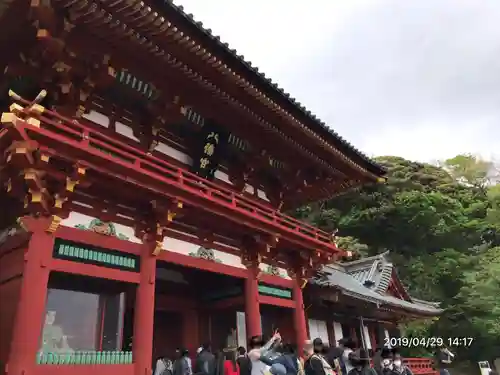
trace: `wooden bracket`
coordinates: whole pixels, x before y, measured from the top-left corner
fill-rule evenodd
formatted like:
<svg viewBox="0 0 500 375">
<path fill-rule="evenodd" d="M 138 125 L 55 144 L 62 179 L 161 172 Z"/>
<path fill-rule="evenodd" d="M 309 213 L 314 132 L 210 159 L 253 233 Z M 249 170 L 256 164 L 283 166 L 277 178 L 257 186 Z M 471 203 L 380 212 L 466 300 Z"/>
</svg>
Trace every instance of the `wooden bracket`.
<svg viewBox="0 0 500 375">
<path fill-rule="evenodd" d="M 40 121 L 36 118 L 45 111 L 45 107 L 39 104 L 43 100 L 47 97 L 47 90 L 41 90 L 37 95 L 34 100 L 25 105 L 20 104 L 16 102 L 25 102 L 21 96 L 10 88 L 8 92 L 10 98 L 15 102 L 9 106 L 9 112 L 3 112 L 1 121 L 3 124 L 10 125 L 15 127 L 18 120 L 22 120 L 31 125 L 36 127 L 40 127 Z"/>
<path fill-rule="evenodd" d="M 270 254 L 272 249 L 276 247 L 279 243 L 280 237 L 277 233 L 276 235 L 258 235 L 254 237 L 256 243 L 256 247 L 260 250 L 258 251 L 268 255 Z"/>
<path fill-rule="evenodd" d="M 241 256 L 240 254 L 242 264 L 248 269 L 252 271 L 256 274 L 257 279 L 261 278 L 262 272 L 259 267 L 262 262 L 262 255 L 260 251 L 254 247 L 250 247 L 248 248 L 242 248 L 241 251 Z"/>
<path fill-rule="evenodd" d="M 144 222 L 142 225 L 138 225 L 135 229 L 135 236 L 141 239 L 143 243 L 148 245 L 151 249 L 151 254 L 155 256 L 159 255 L 162 249 L 163 245 L 163 241 L 166 236 L 166 231 L 167 227 L 163 226 L 158 223 L 151 223 L 144 225 Z"/>
<path fill-rule="evenodd" d="M 150 202 L 153 215 L 158 223 L 164 226 L 168 226 L 175 218 L 179 214 L 183 207 L 183 202 L 179 200 L 173 200 L 167 203 L 154 200 Z"/>
<path fill-rule="evenodd" d="M 157 256 L 162 251 L 163 241 L 167 234 L 167 229 L 170 224 L 183 207 L 183 203 L 177 200 L 173 200 L 168 204 L 163 204 L 157 201 L 151 201 L 151 215 L 153 219 L 147 223 L 137 227 L 136 230 L 136 236 L 142 239 L 144 243 L 148 243 L 151 244 L 152 250 L 152 255 Z"/>
<path fill-rule="evenodd" d="M 56 215 L 52 215 L 50 220 L 49 225 L 46 230 L 46 232 L 50 233 L 54 233 L 59 227 L 61 222 L 63 219 L 62 217 Z"/>
</svg>

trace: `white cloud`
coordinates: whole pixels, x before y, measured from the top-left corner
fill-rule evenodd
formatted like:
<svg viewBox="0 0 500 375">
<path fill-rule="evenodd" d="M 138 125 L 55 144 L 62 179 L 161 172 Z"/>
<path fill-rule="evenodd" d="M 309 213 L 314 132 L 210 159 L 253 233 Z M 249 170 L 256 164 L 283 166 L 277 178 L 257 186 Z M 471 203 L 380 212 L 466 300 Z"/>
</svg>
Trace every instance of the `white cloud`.
<svg viewBox="0 0 500 375">
<path fill-rule="evenodd" d="M 317 0 L 256 0 L 249 2 L 234 0 L 177 0 L 181 4 L 200 21 L 262 71 L 359 149 L 374 155 L 394 154 L 413 159 L 428 160 L 450 157 L 461 152 L 470 152 L 489 157 L 499 152 L 496 140 L 500 139 L 500 42 L 500 2 L 496 0 Z"/>
</svg>

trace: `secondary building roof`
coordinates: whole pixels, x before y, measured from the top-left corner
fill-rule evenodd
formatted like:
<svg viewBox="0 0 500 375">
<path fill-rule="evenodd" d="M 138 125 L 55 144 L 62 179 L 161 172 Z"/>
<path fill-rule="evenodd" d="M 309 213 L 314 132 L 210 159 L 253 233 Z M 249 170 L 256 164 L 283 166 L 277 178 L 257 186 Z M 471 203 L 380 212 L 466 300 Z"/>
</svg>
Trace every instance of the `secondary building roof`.
<svg viewBox="0 0 500 375">
<path fill-rule="evenodd" d="M 374 303 L 379 305 L 412 311 L 418 314 L 433 316 L 440 314 L 443 310 L 439 308 L 439 303 L 420 300 L 411 297 L 401 283 L 397 275 L 395 267 L 388 259 L 388 252 L 374 256 L 350 262 L 325 266 L 315 279 L 313 279 L 313 283 L 320 286 L 326 286 L 339 289 L 344 295 Z"/>
</svg>

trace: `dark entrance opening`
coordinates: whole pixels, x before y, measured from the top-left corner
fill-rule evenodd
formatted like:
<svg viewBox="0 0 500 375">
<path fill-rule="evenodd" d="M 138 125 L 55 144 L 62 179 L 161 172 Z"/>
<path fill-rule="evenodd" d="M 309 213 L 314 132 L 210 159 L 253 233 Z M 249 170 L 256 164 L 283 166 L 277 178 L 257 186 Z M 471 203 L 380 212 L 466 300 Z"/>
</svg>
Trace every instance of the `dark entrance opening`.
<svg viewBox="0 0 500 375">
<path fill-rule="evenodd" d="M 166 354 L 170 356 L 174 354 L 176 348 L 185 348 L 189 350 L 190 356 L 194 357 L 196 349 L 202 344 L 206 342 L 211 344 L 214 350 L 230 347 L 237 346 L 239 342 L 246 343 L 244 326 L 241 330 L 241 319 L 237 319 L 238 312 L 244 312 L 244 280 L 221 274 L 184 267 L 164 262 L 158 262 L 156 276 L 155 302 L 154 353 L 155 357 Z"/>
<path fill-rule="evenodd" d="M 153 350 L 153 358 L 157 359 L 157 358 L 165 356 L 169 358 L 175 358 L 176 352 L 175 354 L 176 349 L 180 349 L 182 345 L 182 334 L 183 324 L 184 324 L 182 315 L 178 312 L 172 311 L 160 311 L 156 310 L 154 318 Z"/>
</svg>

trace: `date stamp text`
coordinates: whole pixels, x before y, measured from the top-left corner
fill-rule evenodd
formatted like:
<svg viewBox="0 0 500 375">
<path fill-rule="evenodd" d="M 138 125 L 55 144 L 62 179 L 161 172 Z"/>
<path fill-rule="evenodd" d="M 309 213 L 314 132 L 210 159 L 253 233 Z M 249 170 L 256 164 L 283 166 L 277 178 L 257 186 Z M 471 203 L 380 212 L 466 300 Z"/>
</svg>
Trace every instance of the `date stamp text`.
<svg viewBox="0 0 500 375">
<path fill-rule="evenodd" d="M 471 337 L 452 337 L 446 338 L 438 337 L 434 337 L 386 337 L 384 340 L 384 345 L 389 347 L 426 348 L 457 347 L 470 347 L 475 340 Z"/>
</svg>

